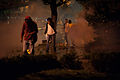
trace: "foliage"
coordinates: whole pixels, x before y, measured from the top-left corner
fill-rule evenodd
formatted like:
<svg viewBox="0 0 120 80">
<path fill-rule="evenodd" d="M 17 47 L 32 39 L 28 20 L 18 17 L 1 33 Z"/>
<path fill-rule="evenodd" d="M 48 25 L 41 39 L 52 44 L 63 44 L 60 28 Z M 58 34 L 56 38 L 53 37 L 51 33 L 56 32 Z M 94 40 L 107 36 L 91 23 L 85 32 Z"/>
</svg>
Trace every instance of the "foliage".
<svg viewBox="0 0 120 80">
<path fill-rule="evenodd" d="M 1 11 L 0 12 L 4 10 L 7 10 L 12 8 L 16 8 L 16 7 L 28 5 L 28 2 L 24 2 L 20 0 L 11 0 L 13 1 L 9 0 L 0 0 L 0 9 Z"/>
<path fill-rule="evenodd" d="M 78 55 L 77 57 L 75 53 L 69 53 L 71 54 L 67 54 L 63 56 L 60 60 L 57 60 L 57 56 L 55 55 L 48 54 L 44 55 L 39 55 L 35 56 L 31 55 L 15 56 L 14 56 L 10 58 L 6 58 L 0 59 L 0 63 L 1 67 L 0 70 L 3 75 L 3 76 L 7 76 L 13 79 L 14 78 L 22 76 L 29 73 L 30 75 L 30 73 L 39 72 L 42 70 L 56 69 L 57 67 L 57 69 L 60 68 L 77 69 L 81 69 L 82 65 L 81 67 L 81 63 L 78 59 Z"/>
<path fill-rule="evenodd" d="M 108 43 L 104 40 L 106 40 L 108 38 L 109 40 L 113 38 L 116 39 L 117 42 L 117 39 L 119 39 L 119 37 L 116 37 L 114 36 L 118 36 L 116 35 L 119 34 L 119 23 L 118 23 L 120 20 L 120 15 L 119 17 L 120 11 L 119 13 L 120 7 L 119 8 L 120 2 L 120 0 L 75 0 L 78 2 L 81 4 L 82 4 L 83 8 L 85 8 L 86 12 L 85 17 L 89 24 L 91 26 L 95 29 L 96 39 L 93 40 L 95 41 L 85 45 L 85 50 L 88 52 L 92 52 L 90 51 L 97 52 L 101 51 L 105 50 L 104 51 L 108 50 L 111 51 L 110 49 L 113 45 L 117 45 L 111 42 L 116 42 L 114 41 L 112 41 Z M 114 37 L 113 37 L 109 36 L 112 34 Z M 112 46 L 108 46 L 111 44 L 112 44 Z M 108 44 L 106 45 L 105 45 L 106 43 Z M 106 37 L 103 36 L 105 35 Z M 104 32 L 105 30 L 105 34 Z"/>
<path fill-rule="evenodd" d="M 96 15 L 89 17 L 91 16 L 88 17 L 87 15 L 87 19 L 90 21 L 92 20 L 90 19 L 95 20 L 91 22 L 96 22 L 97 19 L 97 23 L 99 20 L 100 22 L 103 21 L 111 21 L 120 20 L 119 16 L 120 12 L 119 13 L 120 6 L 119 8 L 120 2 L 119 0 L 75 0 L 77 1 L 81 4 L 82 4 L 88 11 L 91 6 L 94 10 L 95 14 Z"/>
<path fill-rule="evenodd" d="M 102 52 L 104 53 L 91 53 L 90 56 L 91 61 L 93 66 L 97 71 L 101 72 L 114 73 L 120 73 L 120 61 L 119 63 L 120 59 L 120 53 L 116 53 L 112 52 L 110 53 L 106 53 Z"/>
<path fill-rule="evenodd" d="M 42 71 L 38 73 L 32 74 L 34 75 L 29 75 L 30 76 L 33 78 L 32 80 L 35 80 L 34 79 L 34 76 L 39 78 L 39 77 L 43 79 L 44 80 L 106 80 L 106 75 L 105 74 L 97 73 L 88 72 L 83 70 L 75 70 L 61 69 L 54 69 L 52 70 Z M 32 78 L 28 77 L 28 74 L 27 76 L 23 77 L 29 79 L 31 80 L 31 79 Z"/>
<path fill-rule="evenodd" d="M 60 62 L 63 68 L 72 69 L 81 69 L 82 68 L 81 64 L 82 64 L 80 60 L 79 62 L 79 56 L 76 55 L 76 53 L 70 53 L 63 55 L 63 56 L 60 60 Z"/>
<path fill-rule="evenodd" d="M 38 72 L 42 70 L 52 69 L 59 68 L 61 67 L 59 62 L 57 60 L 56 56 L 52 55 L 43 55 L 33 56 L 29 55 L 27 56 L 21 56 L 20 58 L 20 56 L 9 58 L 5 58 L 0 60 L 0 66 L 1 64 L 0 68 L 1 66 L 0 70 L 3 75 L 4 76 L 8 76 L 5 78 L 9 77 L 13 78 L 24 75 L 28 73 Z"/>
</svg>

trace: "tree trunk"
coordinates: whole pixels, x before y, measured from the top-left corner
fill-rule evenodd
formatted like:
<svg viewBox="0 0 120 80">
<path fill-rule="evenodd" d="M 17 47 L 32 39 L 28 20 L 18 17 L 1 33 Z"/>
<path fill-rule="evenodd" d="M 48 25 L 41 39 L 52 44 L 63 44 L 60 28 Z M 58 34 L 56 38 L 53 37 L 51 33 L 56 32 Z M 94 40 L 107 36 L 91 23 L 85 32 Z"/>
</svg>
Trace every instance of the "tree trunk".
<svg viewBox="0 0 120 80">
<path fill-rule="evenodd" d="M 57 21 L 57 9 L 56 0 L 52 0 L 51 4 L 50 2 L 51 13 L 51 17 L 54 24 L 54 27 L 56 31 Z M 54 47 L 54 51 L 56 51 L 56 35 L 54 35 L 52 40 Z"/>
</svg>

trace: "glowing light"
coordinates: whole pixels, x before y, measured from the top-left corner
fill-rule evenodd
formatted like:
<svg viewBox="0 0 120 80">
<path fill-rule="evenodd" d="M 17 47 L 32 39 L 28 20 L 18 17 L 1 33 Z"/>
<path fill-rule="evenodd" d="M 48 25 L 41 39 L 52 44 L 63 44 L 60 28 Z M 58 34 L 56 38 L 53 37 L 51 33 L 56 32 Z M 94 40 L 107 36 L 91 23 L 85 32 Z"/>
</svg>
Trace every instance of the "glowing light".
<svg viewBox="0 0 120 80">
<path fill-rule="evenodd" d="M 30 54 L 30 50 L 28 49 L 27 48 L 27 53 Z"/>
<path fill-rule="evenodd" d="M 26 3 L 30 1 L 29 0 L 25 0 Z"/>
<path fill-rule="evenodd" d="M 67 1 L 69 2 L 65 3 L 69 6 L 71 3 L 71 1 Z"/>
<path fill-rule="evenodd" d="M 39 27 L 38 30 L 42 30 L 43 29 Z"/>
<path fill-rule="evenodd" d="M 25 6 L 26 9 L 30 7 L 29 6 Z"/>
<path fill-rule="evenodd" d="M 65 2 L 65 0 L 62 1 Z"/>
</svg>

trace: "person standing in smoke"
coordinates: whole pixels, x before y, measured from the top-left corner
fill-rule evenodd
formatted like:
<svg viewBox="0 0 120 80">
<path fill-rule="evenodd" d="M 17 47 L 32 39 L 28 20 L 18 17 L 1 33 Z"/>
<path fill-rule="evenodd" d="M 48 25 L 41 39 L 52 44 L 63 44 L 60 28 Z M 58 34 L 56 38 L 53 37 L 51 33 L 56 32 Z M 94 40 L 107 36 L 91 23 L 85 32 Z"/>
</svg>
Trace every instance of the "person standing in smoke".
<svg viewBox="0 0 120 80">
<path fill-rule="evenodd" d="M 65 33 L 65 45 L 68 45 L 68 37 L 67 39 L 68 30 L 69 26 L 68 19 L 65 19 L 64 27 Z"/>
<path fill-rule="evenodd" d="M 23 42 L 23 51 L 25 55 L 31 54 L 34 55 L 34 44 L 36 43 L 37 39 L 37 35 L 38 31 L 37 24 L 32 20 L 30 16 L 26 16 L 25 19 L 25 21 L 22 28 L 21 37 L 21 42 Z M 24 38 L 24 39 L 23 40 L 23 38 Z M 29 51 L 28 52 L 28 50 L 29 50 Z"/>
<path fill-rule="evenodd" d="M 70 30 L 70 29 L 72 26 L 72 21 L 67 19 L 65 19 L 64 27 L 65 31 L 65 46 L 68 46 L 66 47 L 70 46 L 70 41 L 72 41 L 68 38 L 68 34 Z M 68 40 L 69 40 L 69 41 L 68 42 Z"/>
<path fill-rule="evenodd" d="M 52 38 L 55 36 L 56 32 L 56 30 L 54 28 L 54 23 L 53 23 L 51 18 L 48 18 L 47 21 L 46 28 L 44 34 L 46 34 L 47 38 L 46 52 L 48 53 L 49 51 L 49 44 L 52 39 L 53 43 L 53 47 L 55 53 L 56 51 L 56 49 L 54 41 L 55 41 L 55 38 Z"/>
<path fill-rule="evenodd" d="M 69 30 L 72 26 L 72 21 L 71 20 L 67 21 L 69 22 Z"/>
<path fill-rule="evenodd" d="M 72 47 L 73 45 L 73 44 L 72 40 L 70 36 L 69 34 L 71 33 L 71 29 L 73 25 L 71 20 L 67 21 L 69 22 L 68 34 L 69 36 L 67 37 L 69 40 L 68 45 L 69 43 L 69 47 Z"/>
</svg>

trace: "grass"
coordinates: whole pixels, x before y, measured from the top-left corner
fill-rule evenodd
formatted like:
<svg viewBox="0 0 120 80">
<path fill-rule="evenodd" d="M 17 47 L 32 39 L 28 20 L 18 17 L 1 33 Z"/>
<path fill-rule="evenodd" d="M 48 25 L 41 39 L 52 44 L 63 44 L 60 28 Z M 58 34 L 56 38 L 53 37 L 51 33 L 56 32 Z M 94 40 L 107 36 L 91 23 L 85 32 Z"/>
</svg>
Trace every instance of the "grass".
<svg viewBox="0 0 120 80">
<path fill-rule="evenodd" d="M 19 78 L 19 80 L 21 79 L 23 80 L 27 79 L 32 80 L 38 79 L 36 80 L 106 80 L 107 78 L 105 74 L 99 73 L 93 73 L 87 72 L 83 70 L 78 70 L 64 69 L 53 69 L 55 70 L 51 70 L 43 71 L 39 72 L 27 75 L 22 78 Z"/>
<path fill-rule="evenodd" d="M 88 67 L 88 71 L 87 69 L 86 71 L 83 67 L 81 60 L 77 60 L 79 59 L 75 52 L 68 53 L 70 52 L 68 51 L 67 53 L 65 48 L 64 50 L 64 47 L 60 46 L 56 48 L 60 51 L 58 51 L 57 55 L 53 54 L 41 54 L 46 52 L 44 52 L 45 48 L 45 45 L 38 45 L 40 46 L 36 47 L 36 52 L 37 50 L 38 55 L 28 55 L 16 56 L 8 57 L 0 59 L 0 69 L 1 77 L 0 79 L 5 80 L 11 79 L 12 80 L 120 80 L 119 74 L 108 73 L 104 72 L 105 73 L 101 72 L 102 73 L 91 71 L 89 69 L 89 61 L 85 63 L 85 67 Z M 92 57 L 89 55 L 85 55 L 86 59 L 90 59 Z M 97 54 L 94 54 L 93 59 L 96 61 L 96 57 L 94 58 Z M 97 56 L 99 57 L 105 57 L 103 56 Z M 103 59 L 107 59 L 105 58 L 102 59 L 102 61 L 104 61 Z M 101 58 L 99 59 L 101 62 Z M 100 64 L 99 62 L 99 66 L 101 66 Z M 101 69 L 103 68 L 102 66 Z M 61 54 L 60 52 L 61 50 Z M 112 56 L 111 54 L 110 56 Z M 96 63 L 98 63 L 97 61 Z M 60 56 L 61 55 L 63 56 Z"/>
<path fill-rule="evenodd" d="M 45 51 L 46 47 L 45 49 L 45 44 L 40 44 L 42 45 L 37 46 L 35 49 L 38 54 L 33 56 L 34 55 L 24 55 L 20 56 L 22 55 L 8 57 L 0 59 L 0 66 L 1 64 L 0 73 L 2 74 L 2 78 L 6 79 L 5 80 L 9 78 L 10 79 L 15 80 L 20 77 L 21 78 L 25 75 L 34 73 L 43 71 L 47 70 L 60 69 L 71 69 L 73 67 L 77 66 L 76 63 L 76 59 L 75 61 L 76 57 L 75 54 L 65 54 L 68 53 L 65 48 L 59 45 L 57 48 L 57 52 L 58 51 L 56 54 L 52 54 L 52 51 L 50 51 L 50 54 L 46 54 Z M 75 64 L 71 66 L 70 61 L 74 62 L 73 63 L 75 62 Z M 68 59 L 72 58 L 71 57 L 73 58 L 69 61 Z M 64 63 L 62 60 L 60 59 L 64 59 Z M 65 65 L 63 64 L 67 65 L 67 67 L 62 65 Z M 81 61 L 80 63 L 79 67 L 81 64 Z M 79 64 L 78 61 L 77 64 Z M 78 68 L 80 69 L 82 67 Z M 65 57 L 62 57 L 63 56 Z"/>
<path fill-rule="evenodd" d="M 42 70 L 46 70 L 58 68 L 61 68 L 60 64 L 57 60 L 56 56 L 52 55 L 47 54 L 49 55 L 44 55 L 30 56 L 32 55 L 24 56 L 18 56 L 10 58 L 5 58 L 0 60 L 0 66 L 1 64 L 0 72 L 0 74 L 1 72 L 3 79 L 5 75 L 6 76 L 5 78 L 15 79 L 18 77 L 23 76 L 23 75 L 31 73 L 38 72 Z"/>
</svg>

